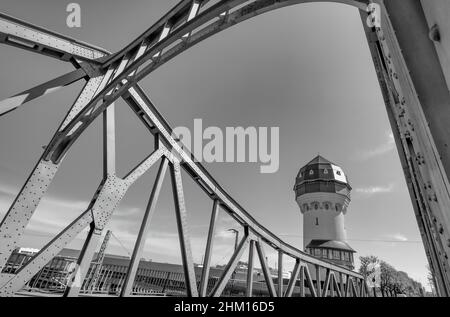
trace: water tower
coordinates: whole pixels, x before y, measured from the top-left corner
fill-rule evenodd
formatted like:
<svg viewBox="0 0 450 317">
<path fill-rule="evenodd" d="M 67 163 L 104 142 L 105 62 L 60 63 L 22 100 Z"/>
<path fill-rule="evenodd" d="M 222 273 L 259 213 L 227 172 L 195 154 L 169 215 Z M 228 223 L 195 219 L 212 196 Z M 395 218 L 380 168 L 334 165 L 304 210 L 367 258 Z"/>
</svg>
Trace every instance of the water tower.
<svg viewBox="0 0 450 317">
<path fill-rule="evenodd" d="M 350 195 L 351 187 L 342 169 L 336 165 L 319 155 L 312 160 L 300 169 L 297 175 L 294 189 L 297 202 L 303 215 L 303 230 L 304 250 L 312 255 L 343 266 L 354 269 L 353 253 L 356 253 L 348 244 L 346 240 L 345 217 L 350 200 Z"/>
</svg>

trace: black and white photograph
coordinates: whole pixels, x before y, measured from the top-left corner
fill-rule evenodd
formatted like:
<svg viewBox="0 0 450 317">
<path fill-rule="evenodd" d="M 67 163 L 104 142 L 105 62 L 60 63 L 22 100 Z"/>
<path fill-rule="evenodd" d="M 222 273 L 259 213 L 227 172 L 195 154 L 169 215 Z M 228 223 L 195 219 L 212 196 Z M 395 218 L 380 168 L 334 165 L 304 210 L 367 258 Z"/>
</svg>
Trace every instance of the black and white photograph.
<svg viewBox="0 0 450 317">
<path fill-rule="evenodd" d="M 450 0 L 240 0 L 0 0 L 0 302 L 5 303 L 20 298 L 37 298 L 36 308 L 62 301 L 55 298 L 129 298 L 159 306 L 159 312 L 207 314 L 233 312 L 280 313 L 307 302 L 336 304 L 350 302 L 402 302 L 450 296 Z"/>
</svg>

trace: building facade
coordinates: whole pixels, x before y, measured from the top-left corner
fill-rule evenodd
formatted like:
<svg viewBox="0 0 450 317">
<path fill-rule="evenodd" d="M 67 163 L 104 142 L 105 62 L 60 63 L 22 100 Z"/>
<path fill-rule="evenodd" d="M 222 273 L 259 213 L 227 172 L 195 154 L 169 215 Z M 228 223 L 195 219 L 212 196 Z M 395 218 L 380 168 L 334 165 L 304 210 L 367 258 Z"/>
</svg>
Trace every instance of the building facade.
<svg viewBox="0 0 450 317">
<path fill-rule="evenodd" d="M 354 251 L 347 242 L 345 226 L 345 217 L 350 200 L 351 187 L 342 168 L 319 155 L 300 169 L 297 175 L 294 188 L 296 200 L 303 216 L 303 232 L 304 250 L 308 253 L 312 255 L 339 265 L 354 269 Z"/>
</svg>

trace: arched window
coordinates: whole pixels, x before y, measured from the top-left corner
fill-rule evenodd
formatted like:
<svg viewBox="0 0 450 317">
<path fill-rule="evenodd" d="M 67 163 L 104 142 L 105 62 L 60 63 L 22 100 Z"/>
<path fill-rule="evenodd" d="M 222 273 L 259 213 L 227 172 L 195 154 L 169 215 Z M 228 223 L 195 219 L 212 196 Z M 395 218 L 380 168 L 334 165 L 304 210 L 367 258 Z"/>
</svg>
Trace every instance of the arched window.
<svg viewBox="0 0 450 317">
<path fill-rule="evenodd" d="M 318 203 L 315 203 L 314 205 L 314 209 L 317 210 L 319 206 Z"/>
<path fill-rule="evenodd" d="M 315 225 L 318 226 L 319 224 L 318 218 L 316 216 L 315 221 Z"/>
<path fill-rule="evenodd" d="M 329 205 L 327 202 L 325 205 L 325 209 L 328 210 L 329 209 Z"/>
</svg>

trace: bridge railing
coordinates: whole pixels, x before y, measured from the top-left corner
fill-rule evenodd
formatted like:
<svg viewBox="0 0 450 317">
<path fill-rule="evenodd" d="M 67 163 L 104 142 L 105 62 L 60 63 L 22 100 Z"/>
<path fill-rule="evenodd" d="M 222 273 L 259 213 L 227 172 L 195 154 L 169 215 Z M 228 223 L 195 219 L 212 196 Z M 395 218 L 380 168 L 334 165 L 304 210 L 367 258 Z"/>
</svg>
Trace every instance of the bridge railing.
<svg viewBox="0 0 450 317">
<path fill-rule="evenodd" d="M 179 271 L 162 270 L 140 267 L 137 272 L 131 293 L 132 296 L 185 296 L 186 292 L 185 274 Z M 22 291 L 64 294 L 74 272 L 72 268 L 76 262 L 76 258 L 63 256 L 56 256 L 25 285 Z M 93 262 L 82 284 L 80 293 L 87 295 L 97 295 L 101 294 L 119 296 L 123 288 L 129 265 L 107 264 L 101 264 Z M 330 281 L 338 290 L 330 288 L 328 292 L 324 293 L 325 288 L 331 284 L 326 275 L 318 276 L 313 266 L 309 266 L 308 270 L 313 273 L 311 279 L 315 294 L 308 286 L 309 281 L 304 271 L 300 273 L 291 289 L 289 284 L 292 280 L 284 277 L 281 281 L 284 289 L 288 289 L 292 296 L 303 296 L 308 297 L 317 296 L 318 289 L 322 289 L 321 294 L 325 296 L 341 296 L 357 294 L 368 295 L 364 289 L 362 294 L 357 284 L 353 285 L 347 280 Z M 247 263 L 236 270 L 223 289 L 222 296 L 246 296 L 248 284 L 247 280 L 249 265 Z M 252 284 L 253 296 L 262 297 L 271 295 L 262 272 L 254 271 Z M 14 273 L 29 261 L 32 256 L 15 252 L 10 258 L 3 272 Z M 207 294 L 211 293 L 222 275 L 225 268 L 215 268 L 208 278 L 207 289 Z M 201 267 L 196 266 L 197 287 L 200 287 L 200 281 L 202 273 Z M 101 266 L 99 274 L 95 280 L 92 275 L 97 265 Z M 279 278 L 271 272 L 275 287 L 279 287 Z M 295 269 L 291 274 L 296 274 Z"/>
</svg>

